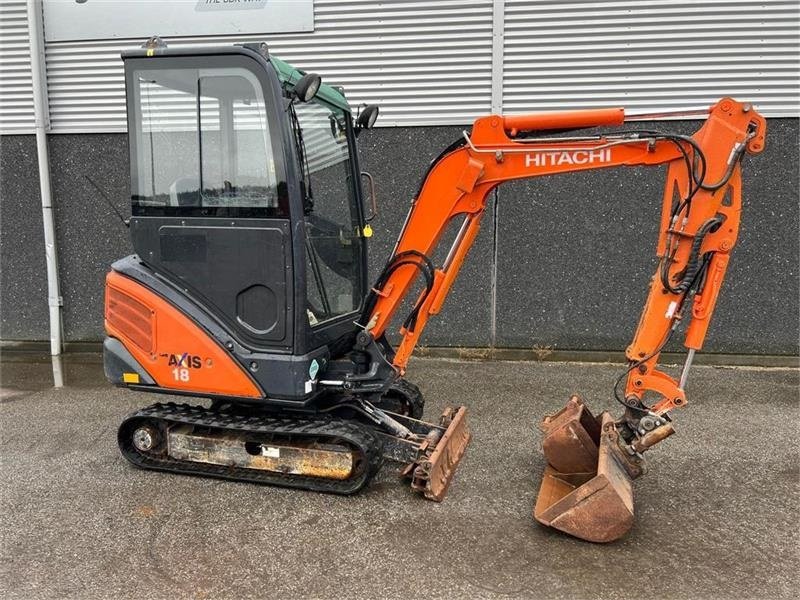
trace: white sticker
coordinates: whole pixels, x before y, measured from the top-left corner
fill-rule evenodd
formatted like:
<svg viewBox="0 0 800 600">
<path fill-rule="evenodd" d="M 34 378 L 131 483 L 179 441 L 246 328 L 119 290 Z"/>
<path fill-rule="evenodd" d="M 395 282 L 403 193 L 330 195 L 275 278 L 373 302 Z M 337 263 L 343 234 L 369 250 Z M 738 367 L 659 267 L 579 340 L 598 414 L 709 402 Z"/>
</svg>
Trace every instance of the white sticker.
<svg viewBox="0 0 800 600">
<path fill-rule="evenodd" d="M 274 458 L 280 458 L 280 449 L 276 447 L 272 447 L 262 446 L 261 454 L 265 457 Z"/>
<path fill-rule="evenodd" d="M 678 304 L 677 301 L 672 301 L 668 307 L 667 311 L 664 318 L 671 319 L 675 313 Z"/>
<path fill-rule="evenodd" d="M 313 388 L 314 380 L 308 380 L 306 381 L 305 382 L 305 393 L 307 394 L 312 392 Z"/>
</svg>

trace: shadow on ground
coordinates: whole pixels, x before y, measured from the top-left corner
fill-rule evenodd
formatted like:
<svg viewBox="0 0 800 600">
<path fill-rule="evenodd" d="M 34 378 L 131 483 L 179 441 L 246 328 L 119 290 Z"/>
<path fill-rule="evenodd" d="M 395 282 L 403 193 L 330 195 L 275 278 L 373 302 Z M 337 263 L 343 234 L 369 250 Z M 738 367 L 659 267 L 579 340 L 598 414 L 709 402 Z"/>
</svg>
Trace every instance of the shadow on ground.
<svg viewBox="0 0 800 600">
<path fill-rule="evenodd" d="M 572 391 L 582 394 L 594 410 L 615 409 L 609 393 L 619 367 L 595 364 L 466 362 L 426 359 L 413 362 L 410 377 L 425 391 L 430 417 L 452 402 L 469 405 L 474 438 L 445 503 L 433 504 L 412 495 L 387 466 L 366 492 L 349 498 L 135 470 L 116 451 L 115 428 L 127 412 L 159 399 L 106 386 L 97 359 L 65 366 L 66 388 L 51 389 L 47 363 L 2 362 L 1 439 L 3 461 L 1 587 L 3 598 L 242 598 L 246 597 L 385 598 L 632 598 L 789 598 L 798 587 L 798 371 L 697 367 L 691 375 L 689 408 L 675 415 L 678 434 L 650 453 L 650 474 L 636 482 L 637 522 L 627 538 L 604 547 L 579 541 L 539 527 L 530 517 L 543 464 L 535 422 L 544 414 L 559 409 Z"/>
</svg>

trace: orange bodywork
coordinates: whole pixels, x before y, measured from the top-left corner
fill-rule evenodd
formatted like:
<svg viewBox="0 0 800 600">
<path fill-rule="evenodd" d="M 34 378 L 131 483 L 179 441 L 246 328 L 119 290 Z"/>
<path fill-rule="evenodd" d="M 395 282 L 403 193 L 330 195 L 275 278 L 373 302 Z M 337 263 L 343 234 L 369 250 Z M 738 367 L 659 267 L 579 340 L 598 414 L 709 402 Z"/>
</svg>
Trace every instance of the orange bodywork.
<svg viewBox="0 0 800 600">
<path fill-rule="evenodd" d="M 216 342 L 202 329 L 171 304 L 139 283 L 112 270 L 106 277 L 105 328 L 108 335 L 120 340 L 131 354 L 160 387 L 188 392 L 199 395 L 208 394 L 247 398 L 262 398 L 262 394 L 247 372 Z"/>
<path fill-rule="evenodd" d="M 712 107 L 704 124 L 692 137 L 707 161 L 704 182 L 711 185 L 731 175 L 719 189 L 699 189 L 692 200 L 690 213 L 678 223 L 669 222 L 674 199 L 687 197 L 689 178 L 683 152 L 693 153 L 691 144 L 641 136 L 640 140 L 607 133 L 589 139 L 515 138 L 520 132 L 623 124 L 624 110 L 611 109 L 514 116 L 492 115 L 476 119 L 466 145 L 445 155 L 431 168 L 399 237 L 394 254 L 409 252 L 431 256 L 452 218 L 464 221 L 444 264 L 434 270 L 430 290 L 419 297 L 417 318 L 401 331 L 402 339 L 395 354 L 394 365 L 402 374 L 430 314 L 438 313 L 479 228 L 489 192 L 504 181 L 617 166 L 668 165 L 658 251 L 660 258 L 670 251 L 669 273 L 672 278 L 686 268 L 694 235 L 709 218 L 722 216 L 724 223 L 703 238 L 700 254 L 712 253 L 702 291 L 694 299 L 685 345 L 694 350 L 702 346 L 731 252 L 737 238 L 741 207 L 741 172 L 737 158 L 740 148 L 756 154 L 763 150 L 767 122 L 749 105 L 725 97 Z M 663 288 L 657 274 L 652 281 L 649 296 L 627 356 L 632 363 L 642 362 L 629 374 L 625 395 L 640 398 L 649 390 L 663 398 L 653 409 L 660 414 L 686 403 L 685 394 L 671 377 L 655 369 L 660 349 L 677 320 L 683 319 L 684 294 L 675 294 Z M 376 338 L 383 334 L 421 270 L 411 264 L 398 267 L 376 292 L 377 298 L 367 326 Z"/>
</svg>

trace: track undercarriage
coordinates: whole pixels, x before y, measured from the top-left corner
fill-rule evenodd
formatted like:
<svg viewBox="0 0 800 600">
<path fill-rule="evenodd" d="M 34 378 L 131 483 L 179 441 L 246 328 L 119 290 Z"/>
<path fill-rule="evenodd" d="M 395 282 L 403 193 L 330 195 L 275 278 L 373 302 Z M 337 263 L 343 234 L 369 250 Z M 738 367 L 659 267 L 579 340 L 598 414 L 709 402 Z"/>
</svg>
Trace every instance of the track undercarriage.
<svg viewBox="0 0 800 600">
<path fill-rule="evenodd" d="M 386 403 L 390 408 L 401 409 L 407 414 L 389 412 L 365 402 L 350 401 L 335 403 L 316 412 L 272 412 L 239 404 L 213 403 L 210 408 L 174 403 L 157 403 L 132 413 L 122 423 L 118 432 L 118 443 L 125 458 L 140 468 L 297 488 L 327 493 L 352 494 L 364 488 L 380 469 L 385 458 L 403 465 L 401 474 L 410 480 L 412 488 L 431 500 L 442 501 L 470 438 L 465 408 L 447 409 L 437 424 L 421 421 L 422 397 L 412 384 L 402 381 L 402 394 L 387 394 Z"/>
</svg>

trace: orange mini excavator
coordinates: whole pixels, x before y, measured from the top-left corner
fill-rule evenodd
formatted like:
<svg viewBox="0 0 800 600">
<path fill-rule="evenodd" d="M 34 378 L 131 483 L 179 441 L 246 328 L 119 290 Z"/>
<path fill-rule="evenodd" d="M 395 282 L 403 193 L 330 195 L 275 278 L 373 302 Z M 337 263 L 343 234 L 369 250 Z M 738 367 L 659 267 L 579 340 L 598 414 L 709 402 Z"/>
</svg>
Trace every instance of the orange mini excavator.
<svg viewBox="0 0 800 600">
<path fill-rule="evenodd" d="M 629 364 L 612 391 L 624 408 L 622 417 L 593 416 L 576 396 L 542 424 L 547 465 L 534 515 L 541 522 L 586 540 L 609 541 L 625 533 L 633 520 L 632 480 L 643 472 L 642 453 L 672 433 L 671 411 L 686 404 L 684 385 L 694 352 L 701 348 L 738 232 L 741 204 L 741 162 L 745 152 L 758 153 L 764 149 L 765 120 L 748 105 L 726 98 L 708 109 L 705 123 L 694 136 L 623 128 L 627 116 L 621 108 L 481 118 L 430 164 L 386 266 L 372 286 L 367 281 L 366 241 L 376 208 L 372 177 L 359 169 L 355 138 L 375 123 L 378 107 L 362 106 L 355 117 L 342 89 L 322 84 L 319 75 L 300 71 L 270 55 L 265 44 L 210 48 L 168 48 L 154 37 L 139 50 L 124 53 L 132 192 L 131 237 L 136 254 L 115 262 L 106 282 L 104 364 L 109 381 L 136 390 L 205 399 L 206 404 L 156 403 L 127 416 L 118 431 L 122 455 L 139 467 L 347 494 L 363 489 L 386 458 L 400 463 L 413 488 L 432 500 L 442 500 L 470 438 L 464 407 L 450 408 L 434 423 L 422 421 L 423 397 L 405 377 L 408 360 L 430 316 L 439 312 L 478 231 L 490 190 L 509 180 L 619 166 L 668 165 L 658 248 L 659 263 L 633 343 L 627 349 Z M 655 367 L 661 350 L 680 322 L 686 320 L 687 361 L 678 383 Z M 399 345 L 392 346 L 386 334 L 411 293 L 417 294 L 401 324 Z M 437 265 L 431 257 L 453 222 L 457 231 L 444 261 Z M 602 126 L 606 132 L 577 131 Z"/>
</svg>

